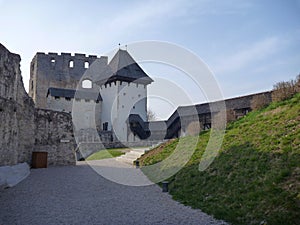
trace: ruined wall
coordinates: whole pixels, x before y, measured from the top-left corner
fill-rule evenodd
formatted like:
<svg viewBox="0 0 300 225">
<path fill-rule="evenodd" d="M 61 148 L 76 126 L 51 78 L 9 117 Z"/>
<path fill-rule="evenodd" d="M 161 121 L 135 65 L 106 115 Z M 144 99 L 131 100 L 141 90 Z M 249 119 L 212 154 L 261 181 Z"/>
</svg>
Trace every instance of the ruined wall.
<svg viewBox="0 0 300 225">
<path fill-rule="evenodd" d="M 34 138 L 34 104 L 31 98 L 27 94 L 24 88 L 21 75 L 20 66 L 20 56 L 9 52 L 4 46 L 0 44 L 0 165 L 12 165 L 20 162 L 29 161 L 33 149 L 34 141 L 33 136 Z"/>
<path fill-rule="evenodd" d="M 37 53 L 33 59 L 31 63 L 30 75 L 29 92 L 29 96 L 33 99 L 35 103 L 37 108 L 47 108 L 46 101 L 47 92 L 49 87 L 63 88 L 70 89 L 76 89 L 77 86 L 80 80 L 87 69 L 97 58 L 99 63 L 104 65 L 102 66 L 107 66 L 108 57 L 102 57 L 98 59 L 97 56 L 87 56 L 84 54 L 76 54 L 73 56 L 69 53 L 61 53 L 60 55 L 56 53 Z"/>
<path fill-rule="evenodd" d="M 48 152 L 48 165 L 66 165 L 75 164 L 75 151 L 76 145 L 73 133 L 73 127 L 71 115 L 68 113 L 59 112 L 50 110 L 38 109 L 35 112 L 35 122 L 36 126 L 35 145 L 35 151 L 44 151 Z"/>
<path fill-rule="evenodd" d="M 74 151 L 74 139 L 72 139 L 72 123 L 71 116 L 65 113 L 59 112 L 51 112 L 44 110 L 35 109 L 34 101 L 29 97 L 24 88 L 20 68 L 20 56 L 9 52 L 4 46 L 0 44 L 0 166 L 7 165 L 12 165 L 23 162 L 31 163 L 32 151 L 49 151 L 49 165 L 67 165 L 75 163 Z M 59 142 L 63 139 L 69 139 L 69 142 Z"/>
</svg>

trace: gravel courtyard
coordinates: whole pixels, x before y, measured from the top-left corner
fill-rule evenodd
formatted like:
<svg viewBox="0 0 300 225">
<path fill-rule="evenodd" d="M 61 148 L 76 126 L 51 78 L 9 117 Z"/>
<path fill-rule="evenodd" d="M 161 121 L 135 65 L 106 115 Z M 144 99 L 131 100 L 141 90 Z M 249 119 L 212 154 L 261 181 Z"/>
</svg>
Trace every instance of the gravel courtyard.
<svg viewBox="0 0 300 225">
<path fill-rule="evenodd" d="M 42 224 L 115 224 L 190 224 L 224 224 L 224 222 L 218 221 L 200 211 L 182 205 L 172 200 L 170 196 L 166 193 L 162 193 L 161 189 L 156 185 L 144 186 L 137 187 L 121 185 L 108 180 L 99 175 L 85 163 L 81 163 L 80 165 L 64 167 L 52 167 L 45 169 L 37 169 L 31 170 L 30 176 L 16 186 L 12 188 L 0 191 L 0 225 L 19 224 L 29 225 Z"/>
</svg>

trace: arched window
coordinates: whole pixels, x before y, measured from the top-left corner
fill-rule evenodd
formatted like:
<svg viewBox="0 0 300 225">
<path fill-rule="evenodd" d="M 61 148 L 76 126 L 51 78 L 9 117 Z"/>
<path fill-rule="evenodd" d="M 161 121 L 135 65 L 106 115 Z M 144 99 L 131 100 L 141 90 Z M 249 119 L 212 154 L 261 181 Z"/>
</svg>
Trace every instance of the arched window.
<svg viewBox="0 0 300 225">
<path fill-rule="evenodd" d="M 92 88 L 92 81 L 90 80 L 83 80 L 82 83 L 82 88 L 87 88 L 88 89 Z"/>
<path fill-rule="evenodd" d="M 56 62 L 54 58 L 51 59 L 51 64 L 52 68 L 55 68 L 55 62 Z"/>
<path fill-rule="evenodd" d="M 75 61 L 71 60 L 69 62 L 69 68 L 73 68 L 74 66 L 74 62 Z"/>
<path fill-rule="evenodd" d="M 86 61 L 84 65 L 84 66 L 86 69 L 89 68 L 89 62 Z"/>
</svg>

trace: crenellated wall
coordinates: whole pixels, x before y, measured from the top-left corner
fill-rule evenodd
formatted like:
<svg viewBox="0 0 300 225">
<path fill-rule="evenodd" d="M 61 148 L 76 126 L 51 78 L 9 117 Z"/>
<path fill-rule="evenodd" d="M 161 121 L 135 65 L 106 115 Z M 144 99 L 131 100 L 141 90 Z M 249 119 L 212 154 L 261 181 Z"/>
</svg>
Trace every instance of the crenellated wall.
<svg viewBox="0 0 300 225">
<path fill-rule="evenodd" d="M 33 99 L 35 103 L 37 108 L 46 108 L 46 100 L 47 92 L 49 87 L 53 87 L 71 89 L 76 89 L 79 82 L 85 72 L 91 65 L 96 59 L 99 65 L 105 67 L 108 63 L 108 57 L 104 56 L 99 57 L 92 55 L 87 56 L 84 54 L 78 54 L 72 55 L 69 53 L 63 53 L 59 54 L 55 53 L 37 53 L 34 57 L 31 63 L 30 72 L 29 92 L 29 96 Z"/>
</svg>

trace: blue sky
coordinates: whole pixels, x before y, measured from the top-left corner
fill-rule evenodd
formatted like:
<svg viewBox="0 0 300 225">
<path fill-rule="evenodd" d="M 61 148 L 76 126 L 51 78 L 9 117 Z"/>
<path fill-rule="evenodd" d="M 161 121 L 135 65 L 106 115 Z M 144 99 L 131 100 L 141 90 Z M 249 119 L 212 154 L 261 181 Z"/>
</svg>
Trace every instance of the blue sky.
<svg viewBox="0 0 300 225">
<path fill-rule="evenodd" d="M 21 66 L 26 89 L 29 81 L 29 64 L 36 52 L 64 52 L 93 54 L 102 55 L 117 47 L 119 43 L 124 44 L 146 40 L 156 40 L 174 43 L 190 50 L 200 57 L 213 71 L 223 93 L 226 98 L 272 89 L 273 84 L 279 81 L 293 79 L 300 71 L 300 1 L 294 0 L 271 1 L 263 0 L 244 1 L 240 0 L 226 0 L 222 1 L 210 0 L 198 0 L 182 1 L 178 0 L 156 1 L 75 1 L 62 0 L 58 1 L 26 1 L 0 0 L 0 42 L 6 46 L 10 51 L 20 54 L 22 58 Z M 170 79 L 170 71 L 145 65 L 146 72 L 157 75 L 161 73 Z M 163 111 L 160 107 L 150 105 L 163 119 L 172 109 Z M 191 92 L 193 102 L 198 103 L 204 101 L 200 94 Z M 178 102 L 173 107 L 184 103 Z"/>
</svg>

